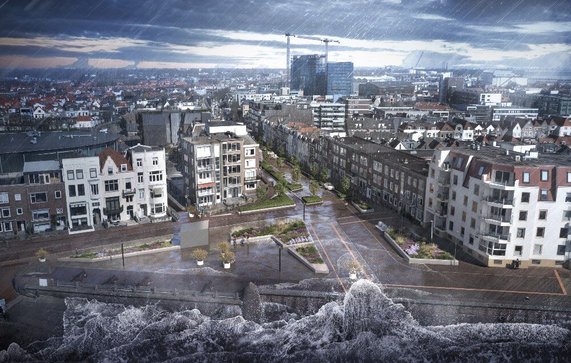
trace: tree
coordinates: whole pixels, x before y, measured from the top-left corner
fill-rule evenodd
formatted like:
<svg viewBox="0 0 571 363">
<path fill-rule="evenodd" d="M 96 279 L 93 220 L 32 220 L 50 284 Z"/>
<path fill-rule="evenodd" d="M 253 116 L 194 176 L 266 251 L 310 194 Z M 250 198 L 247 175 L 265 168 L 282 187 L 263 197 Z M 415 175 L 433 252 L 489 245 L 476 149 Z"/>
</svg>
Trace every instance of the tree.
<svg viewBox="0 0 571 363">
<path fill-rule="evenodd" d="M 314 162 L 310 164 L 310 173 L 313 178 L 317 178 L 318 176 L 319 168 L 317 163 L 315 162 Z"/>
<path fill-rule="evenodd" d="M 292 181 L 297 182 L 299 181 L 301 173 L 300 170 L 299 166 L 295 165 L 292 170 L 291 175 Z"/>
<path fill-rule="evenodd" d="M 350 189 L 351 185 L 351 179 L 347 176 L 346 176 L 341 180 L 340 187 L 340 192 L 346 195 L 347 195 Z"/>
<path fill-rule="evenodd" d="M 312 179 L 310 182 L 309 187 L 310 193 L 315 196 L 319 188 L 319 185 L 317 181 Z"/>
<path fill-rule="evenodd" d="M 328 178 L 328 173 L 326 169 L 322 169 L 319 176 L 319 180 L 323 183 L 327 182 Z"/>
<path fill-rule="evenodd" d="M 256 195 L 258 200 L 262 200 L 266 198 L 267 194 L 267 187 L 264 185 L 259 185 L 257 189 L 256 190 Z"/>
<path fill-rule="evenodd" d="M 282 179 L 283 180 L 279 180 L 277 184 L 275 185 L 275 189 L 278 194 L 281 195 L 285 194 L 286 190 L 286 181 Z"/>
</svg>

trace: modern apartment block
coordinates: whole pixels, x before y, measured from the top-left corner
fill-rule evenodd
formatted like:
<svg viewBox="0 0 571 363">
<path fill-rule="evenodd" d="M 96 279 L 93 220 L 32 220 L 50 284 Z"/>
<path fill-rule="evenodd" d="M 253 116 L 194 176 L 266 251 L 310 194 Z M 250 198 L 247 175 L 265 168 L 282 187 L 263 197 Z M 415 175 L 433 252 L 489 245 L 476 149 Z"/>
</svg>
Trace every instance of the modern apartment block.
<svg viewBox="0 0 571 363">
<path fill-rule="evenodd" d="M 568 155 L 551 155 L 534 159 L 524 154 L 518 154 L 494 147 L 474 146 L 462 148 L 438 150 L 431 161 L 427 184 L 425 222 L 433 224 L 435 232 L 450 239 L 486 265 L 502 267 L 514 260 L 519 259 L 523 266 L 559 266 L 569 259 L 571 248 L 571 166 Z"/>
<path fill-rule="evenodd" d="M 245 196 L 254 195 L 257 185 L 257 174 L 260 155 L 259 146 L 247 133 L 245 125 L 228 122 L 212 122 L 205 125 L 196 126 L 191 137 L 182 138 L 182 151 L 185 164 L 183 173 L 187 195 L 187 203 L 202 208 L 225 204 L 237 204 Z"/>
<path fill-rule="evenodd" d="M 346 117 L 345 105 L 340 103 L 328 103 L 312 102 L 310 106 L 312 110 L 314 121 L 314 126 L 315 126 L 327 132 L 345 132 L 345 115 Z"/>
<path fill-rule="evenodd" d="M 34 161 L 25 162 L 21 173 L 4 174 L 0 180 L 0 236 L 7 238 L 15 236 L 21 233 L 38 233 L 50 230 L 61 230 L 65 228 L 67 217 L 65 206 L 65 192 L 58 161 Z"/>
</svg>

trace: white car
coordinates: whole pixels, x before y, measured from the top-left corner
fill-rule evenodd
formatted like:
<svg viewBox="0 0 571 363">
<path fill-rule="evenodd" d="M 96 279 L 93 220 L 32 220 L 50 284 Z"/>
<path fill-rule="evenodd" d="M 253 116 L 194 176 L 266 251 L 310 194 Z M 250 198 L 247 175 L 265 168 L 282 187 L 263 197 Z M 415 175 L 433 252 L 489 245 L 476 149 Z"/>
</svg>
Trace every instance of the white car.
<svg viewBox="0 0 571 363">
<path fill-rule="evenodd" d="M 323 184 L 323 187 L 327 190 L 331 191 L 335 189 L 334 188 L 333 184 L 332 184 L 328 182 L 327 182 Z"/>
</svg>

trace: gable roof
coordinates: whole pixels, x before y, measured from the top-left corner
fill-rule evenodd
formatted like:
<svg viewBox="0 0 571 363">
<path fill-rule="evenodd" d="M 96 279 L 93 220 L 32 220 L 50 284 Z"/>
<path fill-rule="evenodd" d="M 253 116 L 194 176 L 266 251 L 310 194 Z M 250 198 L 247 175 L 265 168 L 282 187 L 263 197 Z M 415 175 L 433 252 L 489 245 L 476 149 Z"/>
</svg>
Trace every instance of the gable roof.
<svg viewBox="0 0 571 363">
<path fill-rule="evenodd" d="M 102 170 L 108 158 L 111 158 L 115 165 L 118 167 L 122 164 L 127 164 L 127 170 L 132 171 L 133 169 L 131 163 L 120 153 L 110 148 L 107 148 L 99 153 L 100 170 Z"/>
</svg>

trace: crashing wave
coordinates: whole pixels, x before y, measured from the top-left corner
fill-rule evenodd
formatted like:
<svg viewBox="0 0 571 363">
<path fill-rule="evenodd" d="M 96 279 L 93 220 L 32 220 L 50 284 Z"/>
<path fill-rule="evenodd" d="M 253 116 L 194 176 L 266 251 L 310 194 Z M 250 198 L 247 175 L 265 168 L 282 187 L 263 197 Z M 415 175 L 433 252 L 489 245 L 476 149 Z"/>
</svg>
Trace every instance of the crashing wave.
<svg viewBox="0 0 571 363">
<path fill-rule="evenodd" d="M 179 361 L 212 361 L 291 362 L 336 361 L 446 361 L 469 362 L 492 361 L 565 361 L 571 354 L 571 331 L 562 327 L 530 324 L 463 324 L 444 326 L 423 327 L 399 304 L 395 304 L 373 283 L 363 280 L 353 284 L 342 303 L 332 302 L 325 305 L 315 314 L 297 319 L 284 314 L 290 319 L 263 323 L 248 321 L 239 316 L 218 320 L 205 316 L 195 309 L 176 312 L 167 312 L 156 306 L 135 307 L 103 303 L 76 298 L 66 299 L 67 309 L 64 315 L 64 337 L 32 345 L 24 350 L 14 343 L 6 350 L 0 352 L 0 362 L 25 361 Z M 276 310 L 278 306 L 270 305 L 270 310 Z"/>
</svg>

